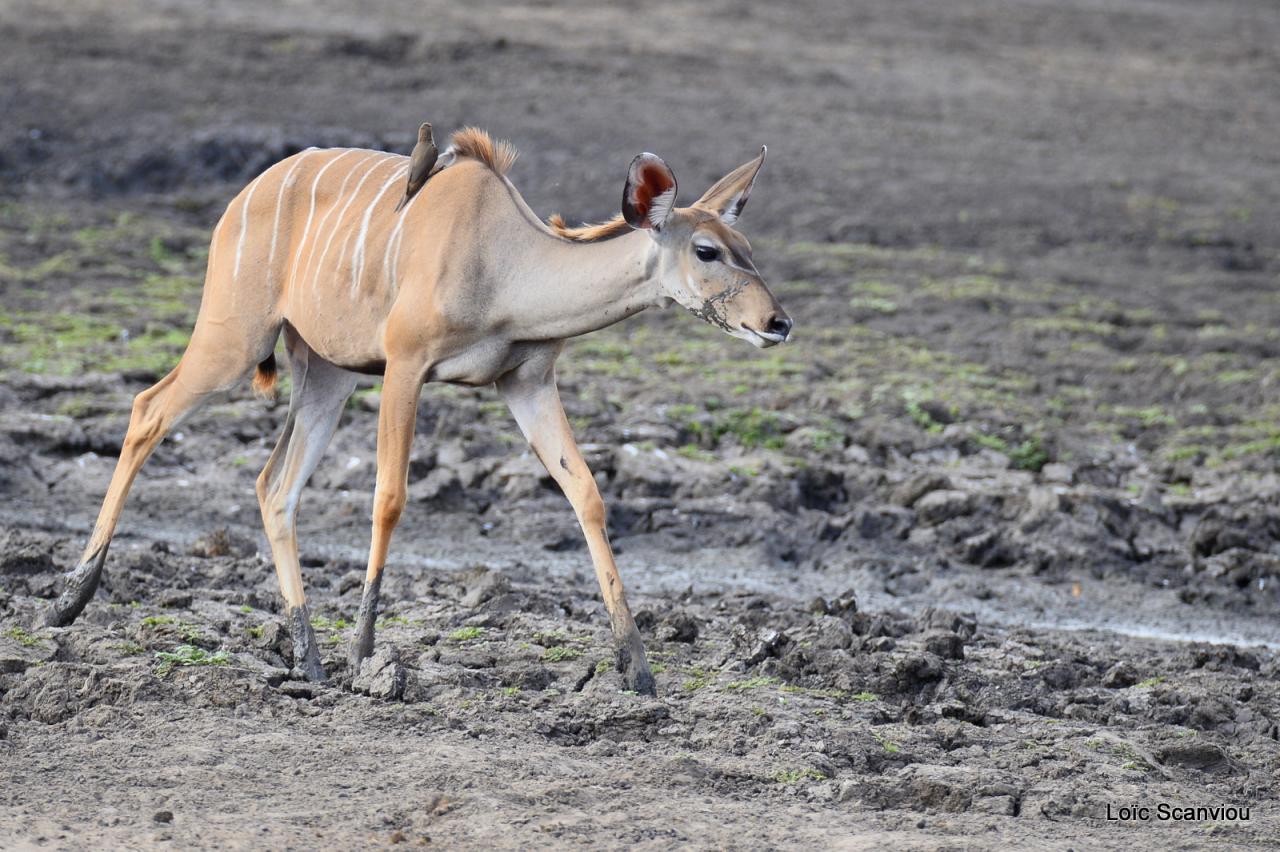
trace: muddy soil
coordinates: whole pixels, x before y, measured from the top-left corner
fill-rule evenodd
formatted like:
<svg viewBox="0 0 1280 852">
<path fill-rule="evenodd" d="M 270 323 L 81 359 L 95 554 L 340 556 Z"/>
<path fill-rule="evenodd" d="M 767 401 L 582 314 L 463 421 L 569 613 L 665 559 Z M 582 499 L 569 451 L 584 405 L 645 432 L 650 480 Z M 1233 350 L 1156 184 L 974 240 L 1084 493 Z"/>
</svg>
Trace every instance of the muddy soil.
<svg viewBox="0 0 1280 852">
<path fill-rule="evenodd" d="M 1269 2 L 705 4 L 693 8 L 391 3 L 354 11 L 343 4 L 14 2 L 0 8 L 0 609 L 0 846 L 7 848 L 319 848 L 408 844 L 504 848 L 1276 848 L 1280 741 L 1280 239 L 1279 10 Z M 758 353 L 683 314 L 654 312 L 570 344 L 559 370 L 567 407 L 607 501 L 619 560 L 659 683 L 656 699 L 623 693 L 589 560 L 570 511 L 489 389 L 427 388 L 420 411 L 408 507 L 391 550 L 375 659 L 358 673 L 345 668 L 368 541 L 378 384 L 359 389 L 305 498 L 298 530 L 309 596 L 331 683 L 297 681 L 253 488 L 286 414 L 284 404 L 239 390 L 184 422 L 154 454 L 135 486 L 98 595 L 73 627 L 47 629 L 42 618 L 89 535 L 136 395 L 176 363 L 195 315 L 209 230 L 229 198 L 264 166 L 307 145 L 366 145 L 406 151 L 418 122 L 487 126 L 523 151 L 511 177 L 536 210 L 586 220 L 612 215 L 626 164 L 640 149 L 660 152 L 677 172 L 685 201 L 767 142 L 771 156 L 742 221 L 762 270 L 798 324 L 795 344 Z M 1112 820 L 1122 806 L 1246 807 L 1167 821 Z"/>
</svg>

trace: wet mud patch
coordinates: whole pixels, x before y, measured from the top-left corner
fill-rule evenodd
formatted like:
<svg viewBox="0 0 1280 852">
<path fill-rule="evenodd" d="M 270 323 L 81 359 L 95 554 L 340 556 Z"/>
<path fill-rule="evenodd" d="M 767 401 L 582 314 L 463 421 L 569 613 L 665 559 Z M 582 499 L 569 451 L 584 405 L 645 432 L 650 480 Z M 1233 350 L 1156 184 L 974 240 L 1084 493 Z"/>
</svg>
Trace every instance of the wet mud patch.
<svg viewBox="0 0 1280 852">
<path fill-rule="evenodd" d="M 9 596 L 0 626 L 0 708 L 6 733 L 1 747 L 47 780 L 59 770 L 36 753 L 50 736 L 65 744 L 98 730 L 110 750 L 159 725 L 168 739 L 221 738 L 226 725 L 254 719 L 259 731 L 308 719 L 318 740 L 386 746 L 385 737 L 436 742 L 496 746 L 537 773 L 560 755 L 579 755 L 597 765 L 587 776 L 625 765 L 627 784 L 737 801 L 749 807 L 823 807 L 837 814 L 915 814 L 975 825 L 994 819 L 1052 819 L 1088 826 L 1106 802 L 1142 790 L 1176 798 L 1209 794 L 1227 801 L 1275 794 L 1273 764 L 1280 756 L 1280 662 L 1273 651 L 1118 639 L 1114 636 L 1006 629 L 951 610 L 862 610 L 853 591 L 800 603 L 778 595 L 707 591 L 660 608 L 643 594 L 638 618 L 659 688 L 656 700 L 626 693 L 613 666 L 609 632 L 588 577 L 565 584 L 516 580 L 485 566 L 436 571 L 409 597 L 391 595 L 378 623 L 378 651 L 355 673 L 345 667 L 360 597 L 357 583 L 317 584 L 312 593 L 312 621 L 330 679 L 325 685 L 298 680 L 283 613 L 217 593 L 219 559 L 231 570 L 246 560 L 172 552 L 112 563 L 116 583 L 148 588 L 187 577 L 178 599 L 169 591 L 126 604 L 103 592 L 72 628 L 36 627 L 45 601 L 25 593 Z M 486 780 L 492 769 L 479 765 L 448 768 L 457 812 L 433 817 L 444 828 L 481 806 L 512 817 L 526 800 L 493 803 Z M 7 534 L 9 576 L 47 570 L 59 544 L 46 534 Z M 178 807 L 175 830 L 195 815 Z M 132 806 L 150 807 L 141 787 Z"/>
</svg>

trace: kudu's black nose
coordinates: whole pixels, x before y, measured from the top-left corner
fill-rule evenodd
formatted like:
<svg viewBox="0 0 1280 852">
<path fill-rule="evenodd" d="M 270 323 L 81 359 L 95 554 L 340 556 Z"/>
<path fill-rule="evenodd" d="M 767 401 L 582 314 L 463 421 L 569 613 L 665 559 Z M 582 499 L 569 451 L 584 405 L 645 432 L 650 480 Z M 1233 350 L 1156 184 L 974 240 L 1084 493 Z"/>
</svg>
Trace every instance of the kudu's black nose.
<svg viewBox="0 0 1280 852">
<path fill-rule="evenodd" d="M 774 315 L 768 322 L 765 330 L 768 334 L 780 336 L 784 339 L 788 336 L 793 326 L 793 321 L 788 317 L 784 315 Z"/>
</svg>

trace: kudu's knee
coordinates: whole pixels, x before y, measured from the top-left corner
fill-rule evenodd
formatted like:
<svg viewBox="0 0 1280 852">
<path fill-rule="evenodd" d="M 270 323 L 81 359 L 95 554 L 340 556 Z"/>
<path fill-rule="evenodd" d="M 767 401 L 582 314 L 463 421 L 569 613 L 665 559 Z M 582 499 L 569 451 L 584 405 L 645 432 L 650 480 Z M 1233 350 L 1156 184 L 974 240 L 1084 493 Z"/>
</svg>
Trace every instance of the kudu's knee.
<svg viewBox="0 0 1280 852">
<path fill-rule="evenodd" d="M 276 477 L 272 468 L 268 467 L 258 476 L 256 490 L 264 523 L 270 534 L 286 526 L 291 518 L 287 498 Z"/>
<path fill-rule="evenodd" d="M 404 488 L 386 488 L 377 490 L 373 510 L 373 519 L 376 524 L 383 528 L 393 527 L 398 523 L 408 498 Z"/>
<path fill-rule="evenodd" d="M 155 397 L 155 387 L 139 394 L 134 398 L 129 425 L 123 444 L 124 450 L 131 452 L 141 451 L 151 446 L 163 436 L 163 424 L 156 414 Z"/>
<path fill-rule="evenodd" d="M 580 499 L 580 504 L 578 508 L 578 514 L 580 522 L 585 529 L 604 529 L 607 515 L 606 505 L 597 490 L 593 489 Z"/>
<path fill-rule="evenodd" d="M 269 464 L 260 473 L 256 481 L 256 493 L 261 507 L 265 516 L 268 507 L 271 491 L 271 465 Z"/>
</svg>

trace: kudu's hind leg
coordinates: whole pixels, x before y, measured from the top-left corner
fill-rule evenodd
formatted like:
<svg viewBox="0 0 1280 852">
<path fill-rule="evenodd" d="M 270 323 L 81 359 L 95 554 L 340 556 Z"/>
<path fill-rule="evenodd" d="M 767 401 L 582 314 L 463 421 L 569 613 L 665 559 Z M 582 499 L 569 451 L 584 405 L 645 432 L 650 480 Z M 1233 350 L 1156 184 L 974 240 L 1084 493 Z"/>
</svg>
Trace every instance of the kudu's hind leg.
<svg viewBox="0 0 1280 852">
<path fill-rule="evenodd" d="M 296 538 L 296 516 L 302 489 L 318 464 L 338 424 L 345 402 L 356 386 L 357 377 L 322 359 L 291 331 L 286 328 L 285 339 L 291 365 L 292 387 L 289 413 L 282 434 L 256 485 L 262 514 L 286 608 L 286 619 L 292 639 L 295 665 L 309 680 L 321 681 L 325 679 L 304 594 Z"/>
<path fill-rule="evenodd" d="M 202 335 L 198 329 L 178 366 L 156 384 L 135 397 L 127 433 L 91 538 L 77 566 L 66 578 L 64 590 L 45 620 L 52 626 L 64 626 L 72 623 L 91 599 L 98 585 L 111 540 L 131 486 L 139 470 L 155 448 L 178 420 L 188 414 L 211 395 L 235 385 L 256 363 L 264 347 L 257 342 L 250 346 L 233 345 L 234 342 Z M 271 352 L 268 340 L 265 353 Z M 202 357 L 207 353 L 216 353 L 211 357 Z"/>
<path fill-rule="evenodd" d="M 563 409 L 552 371 L 535 369 L 532 363 L 499 379 L 498 388 L 527 440 L 544 466 L 570 501 L 585 536 L 612 627 L 617 655 L 617 665 L 627 688 L 641 694 L 655 695 L 655 682 L 648 663 L 641 638 L 628 605 L 605 527 L 605 507 L 591 472 L 582 457 Z M 530 367 L 529 375 L 521 373 Z"/>
</svg>

